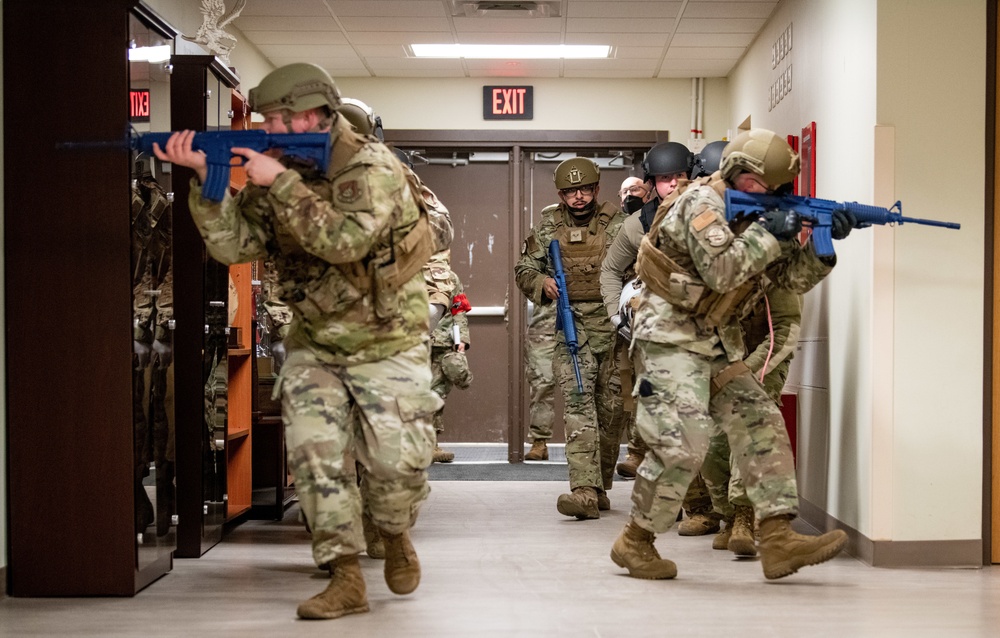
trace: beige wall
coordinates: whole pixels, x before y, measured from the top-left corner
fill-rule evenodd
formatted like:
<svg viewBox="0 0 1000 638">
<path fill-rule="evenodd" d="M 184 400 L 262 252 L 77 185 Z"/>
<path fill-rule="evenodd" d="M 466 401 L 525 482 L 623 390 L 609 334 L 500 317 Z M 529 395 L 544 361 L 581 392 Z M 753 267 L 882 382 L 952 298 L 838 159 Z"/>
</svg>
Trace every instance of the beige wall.
<svg viewBox="0 0 1000 638">
<path fill-rule="evenodd" d="M 374 108 L 381 117 L 386 130 L 402 129 L 599 130 L 668 130 L 673 141 L 687 142 L 691 126 L 692 80 L 614 80 L 535 78 L 525 83 L 534 86 L 534 119 L 529 121 L 486 121 L 482 119 L 482 86 L 496 84 L 505 85 L 518 83 L 508 78 L 488 79 L 399 79 L 335 78 L 343 95 L 362 100 Z M 705 81 L 705 139 L 720 139 L 725 135 L 729 114 L 727 102 L 727 83 L 725 79 L 710 79 Z"/>
<path fill-rule="evenodd" d="M 859 230 L 837 245 L 839 264 L 827 281 L 807 295 L 802 344 L 789 379 L 800 397 L 800 492 L 805 498 L 874 540 L 961 540 L 981 537 L 982 338 L 985 61 L 985 0 L 899 2 L 888 0 L 785 0 L 730 79 L 732 126 L 751 116 L 754 125 L 794 134 L 811 121 L 817 122 L 817 197 L 888 205 L 900 198 L 906 215 L 962 222 L 959 232 L 913 226 Z M 788 62 L 793 68 L 793 91 L 769 113 L 766 89 Z M 771 45 L 790 22 L 793 26 L 793 48 L 788 60 L 771 70 Z M 961 186 L 949 188 L 942 178 L 956 172 L 961 171 Z"/>
<path fill-rule="evenodd" d="M 7 566 L 7 502 L 6 498 L 7 488 L 6 444 L 7 430 L 5 392 L 0 392 L 0 551 L 0 568 Z M 4 267 L 5 261 L 3 228 L 4 204 L 4 171 L 0 169 L 0 308 L 5 307 L 5 276 Z M 5 342 L 6 329 L 5 324 L 5 313 L 0 312 L 0 361 L 6 361 Z M 3 56 L 0 54 L 0 140 L 3 140 Z M 3 2 L 0 0 L 0 52 L 3 47 Z M 0 388 L 6 388 L 6 365 L 0 367 Z M 4 165 L 4 146 L 0 142 L 0 166 Z M 0 589 L 6 590 L 5 583 Z"/>
</svg>

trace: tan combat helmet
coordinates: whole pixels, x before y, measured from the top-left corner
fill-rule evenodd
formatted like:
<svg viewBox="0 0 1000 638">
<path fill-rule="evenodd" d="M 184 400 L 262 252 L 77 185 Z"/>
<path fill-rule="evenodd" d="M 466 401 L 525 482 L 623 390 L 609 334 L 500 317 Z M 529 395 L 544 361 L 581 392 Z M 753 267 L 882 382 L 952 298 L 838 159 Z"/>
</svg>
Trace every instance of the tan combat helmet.
<svg viewBox="0 0 1000 638">
<path fill-rule="evenodd" d="M 354 128 L 360 135 L 374 135 L 380 140 L 384 140 L 381 118 L 375 114 L 372 108 L 362 101 L 352 98 L 342 97 L 339 112 Z"/>
<path fill-rule="evenodd" d="M 331 76 L 323 69 L 315 64 L 305 63 L 293 63 L 276 69 L 263 78 L 260 84 L 249 92 L 250 109 L 261 114 L 284 109 L 296 113 L 327 105 L 332 111 L 339 109 L 341 102 L 340 94 Z"/>
<path fill-rule="evenodd" d="M 556 188 L 560 190 L 567 188 L 578 187 L 599 183 L 600 174 L 599 168 L 591 159 L 580 157 L 575 157 L 563 161 L 556 168 L 554 172 L 554 180 Z"/>
<path fill-rule="evenodd" d="M 772 190 L 792 181 L 798 175 L 800 168 L 799 155 L 789 146 L 787 142 L 775 133 L 765 129 L 752 129 L 739 133 L 723 150 L 720 169 L 722 178 L 731 183 L 742 172 L 750 172 L 761 177 Z"/>
</svg>

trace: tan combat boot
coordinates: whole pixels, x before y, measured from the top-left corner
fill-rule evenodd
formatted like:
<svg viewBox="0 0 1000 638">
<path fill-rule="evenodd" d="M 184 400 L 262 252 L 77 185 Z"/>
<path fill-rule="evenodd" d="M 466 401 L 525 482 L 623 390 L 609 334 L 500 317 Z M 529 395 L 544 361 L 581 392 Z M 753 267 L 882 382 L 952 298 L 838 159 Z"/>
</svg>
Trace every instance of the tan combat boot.
<svg viewBox="0 0 1000 638">
<path fill-rule="evenodd" d="M 671 561 L 660 557 L 654 545 L 655 538 L 654 534 L 641 528 L 630 520 L 614 543 L 611 552 L 611 558 L 615 564 L 628 570 L 630 576 L 637 578 L 650 579 L 670 579 L 675 577 L 677 573 L 676 565 Z"/>
<path fill-rule="evenodd" d="M 367 513 L 362 513 L 362 519 L 363 529 L 366 546 L 366 552 L 369 557 L 376 559 L 385 559 L 385 546 L 379 528 L 376 526 Z"/>
<path fill-rule="evenodd" d="M 597 494 L 597 505 L 599 511 L 609 511 L 611 508 L 611 502 L 609 497 L 606 491 L 599 491 Z"/>
<path fill-rule="evenodd" d="M 526 461 L 537 461 L 548 460 L 549 456 L 547 447 L 546 440 L 542 439 L 537 439 L 532 442 L 532 448 L 526 453 L 525 458 Z"/>
<path fill-rule="evenodd" d="M 298 606 L 297 613 L 301 619 L 333 619 L 347 614 L 367 612 L 369 608 L 366 596 L 366 588 L 357 555 L 352 555 L 339 558 L 330 563 L 331 579 L 326 589 Z"/>
<path fill-rule="evenodd" d="M 763 570 L 766 578 L 775 579 L 791 575 L 802 567 L 822 563 L 834 557 L 843 549 L 848 539 L 847 534 L 841 530 L 834 530 L 818 536 L 801 535 L 791 529 L 791 516 L 775 516 L 762 520 L 760 525 L 761 535 L 760 551 Z"/>
<path fill-rule="evenodd" d="M 629 452 L 624 460 L 616 465 L 616 470 L 619 476 L 624 478 L 635 479 L 637 470 L 645 455 Z"/>
<path fill-rule="evenodd" d="M 452 463 L 456 455 L 452 452 L 444 451 L 440 447 L 436 447 L 433 451 L 432 462 L 437 463 Z"/>
<path fill-rule="evenodd" d="M 733 507 L 735 511 L 733 523 L 731 527 L 731 535 L 727 547 L 731 551 L 738 556 L 750 557 L 758 555 L 754 535 L 754 512 L 752 506 L 737 506 Z"/>
<path fill-rule="evenodd" d="M 731 516 L 724 519 L 725 527 L 713 538 L 712 548 L 715 550 L 727 550 L 733 529 L 734 517 Z"/>
<path fill-rule="evenodd" d="M 718 532 L 720 528 L 720 522 L 718 517 L 711 514 L 705 514 L 699 513 L 692 515 L 678 525 L 678 534 L 682 536 L 698 536 Z"/>
<path fill-rule="evenodd" d="M 596 489 L 592 487 L 578 487 L 573 489 L 571 493 L 560 495 L 557 500 L 557 510 L 562 514 L 566 516 L 573 516 L 580 520 L 589 519 L 599 519 L 598 497 Z"/>
<path fill-rule="evenodd" d="M 384 541 L 386 558 L 384 569 L 385 581 L 392 592 L 399 595 L 404 595 L 413 592 L 419 584 L 420 578 L 420 563 L 406 531 L 400 534 L 392 535 L 380 529 Z"/>
</svg>

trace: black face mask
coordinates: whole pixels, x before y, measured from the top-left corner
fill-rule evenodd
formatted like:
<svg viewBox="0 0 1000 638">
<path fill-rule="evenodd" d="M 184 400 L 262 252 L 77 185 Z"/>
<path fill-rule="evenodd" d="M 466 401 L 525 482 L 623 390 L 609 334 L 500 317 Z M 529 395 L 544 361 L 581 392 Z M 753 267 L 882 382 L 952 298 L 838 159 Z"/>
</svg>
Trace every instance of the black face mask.
<svg viewBox="0 0 1000 638">
<path fill-rule="evenodd" d="M 626 214 L 630 214 L 642 208 L 644 202 L 642 198 L 634 195 L 628 195 L 625 199 L 622 205 L 622 209 Z"/>
</svg>

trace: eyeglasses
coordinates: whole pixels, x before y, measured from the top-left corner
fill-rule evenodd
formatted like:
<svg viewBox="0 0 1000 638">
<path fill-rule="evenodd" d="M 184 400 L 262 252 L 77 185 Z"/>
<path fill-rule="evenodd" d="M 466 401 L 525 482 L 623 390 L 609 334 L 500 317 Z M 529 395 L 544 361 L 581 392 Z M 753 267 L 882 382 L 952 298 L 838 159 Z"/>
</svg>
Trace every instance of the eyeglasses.
<svg viewBox="0 0 1000 638">
<path fill-rule="evenodd" d="M 560 189 L 560 193 L 565 196 L 568 197 L 572 196 L 579 192 L 584 195 L 593 195 L 596 189 L 596 184 L 585 185 L 585 186 Z"/>
</svg>

